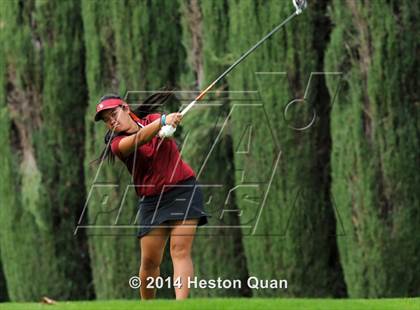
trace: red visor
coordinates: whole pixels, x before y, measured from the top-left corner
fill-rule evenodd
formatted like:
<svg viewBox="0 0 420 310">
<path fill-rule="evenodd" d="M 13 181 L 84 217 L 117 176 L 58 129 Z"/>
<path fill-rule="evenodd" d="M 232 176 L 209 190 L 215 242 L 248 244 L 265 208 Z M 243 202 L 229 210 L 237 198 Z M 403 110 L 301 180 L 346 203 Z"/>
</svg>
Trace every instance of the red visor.
<svg viewBox="0 0 420 310">
<path fill-rule="evenodd" d="M 119 99 L 108 99 L 99 103 L 96 107 L 95 121 L 99 121 L 101 118 L 99 114 L 101 111 L 114 108 L 120 106 L 127 105 L 123 100 Z"/>
</svg>

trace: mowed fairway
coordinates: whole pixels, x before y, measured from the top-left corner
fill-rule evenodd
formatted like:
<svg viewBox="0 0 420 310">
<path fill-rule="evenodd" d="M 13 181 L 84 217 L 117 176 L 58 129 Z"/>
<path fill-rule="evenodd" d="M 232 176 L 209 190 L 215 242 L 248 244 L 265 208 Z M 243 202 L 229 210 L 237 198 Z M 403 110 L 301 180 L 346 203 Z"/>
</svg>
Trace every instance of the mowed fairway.
<svg viewBox="0 0 420 310">
<path fill-rule="evenodd" d="M 187 309 L 211 310 L 218 309 L 248 309 L 252 310 L 259 309 L 263 310 L 270 309 L 301 310 L 299 309 L 312 310 L 331 310 L 335 309 L 340 310 L 353 309 L 386 310 L 390 309 L 401 310 L 416 310 L 420 309 L 420 298 L 396 299 L 343 299 L 339 300 L 329 299 L 265 299 L 258 298 L 246 299 L 222 299 L 190 299 L 183 301 L 165 300 L 143 301 L 129 301 L 121 300 L 101 301 L 71 302 L 59 302 L 54 305 L 45 305 L 38 303 L 0 303 L 0 309 L 5 310 L 13 309 L 14 310 L 56 309 L 77 310 L 82 309 L 95 310 L 118 309 L 127 309 L 134 310 L 139 309 L 157 310 L 166 309 L 170 310 Z"/>
</svg>

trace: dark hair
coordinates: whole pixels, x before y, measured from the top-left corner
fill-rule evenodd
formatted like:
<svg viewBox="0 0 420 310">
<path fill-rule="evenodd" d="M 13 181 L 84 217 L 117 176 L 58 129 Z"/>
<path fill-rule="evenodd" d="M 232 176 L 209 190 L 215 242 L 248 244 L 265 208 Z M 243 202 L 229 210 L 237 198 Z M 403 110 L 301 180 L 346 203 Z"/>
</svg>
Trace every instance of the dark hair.
<svg viewBox="0 0 420 310">
<path fill-rule="evenodd" d="M 146 98 L 137 108 L 132 111 L 137 117 L 142 118 L 154 112 L 157 108 L 162 106 L 168 99 L 174 95 L 174 91 L 160 91 Z M 108 129 L 105 134 L 104 139 L 105 147 L 98 158 L 90 162 L 90 164 L 97 162 L 99 163 L 107 158 L 109 163 L 115 163 L 115 157 L 111 150 L 110 141 L 116 137 L 124 134 L 124 132 L 114 132 Z M 118 95 L 114 94 L 108 94 L 100 98 L 98 104 L 108 99 L 119 99 L 123 100 L 123 98 Z"/>
</svg>

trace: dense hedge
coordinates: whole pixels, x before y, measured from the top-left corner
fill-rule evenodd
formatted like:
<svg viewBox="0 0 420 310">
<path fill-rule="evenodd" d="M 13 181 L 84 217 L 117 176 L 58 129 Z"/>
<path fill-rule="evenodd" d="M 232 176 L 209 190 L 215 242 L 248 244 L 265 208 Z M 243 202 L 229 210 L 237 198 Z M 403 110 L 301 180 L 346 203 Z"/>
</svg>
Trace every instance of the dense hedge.
<svg viewBox="0 0 420 310">
<path fill-rule="evenodd" d="M 89 241 L 95 289 L 98 298 L 138 298 L 138 291 L 129 288 L 128 279 L 134 275 L 138 275 L 140 260 L 139 243 L 135 237 L 136 230 L 119 229 L 118 226 L 137 225 L 136 218 L 138 199 L 132 186 L 126 193 L 127 186 L 131 183 L 131 178 L 124 164 L 117 159 L 114 165 L 88 165 L 91 161 L 98 157 L 104 146 L 105 126 L 101 123 L 93 123 L 93 117 L 96 104 L 101 96 L 108 93 L 117 93 L 123 96 L 127 95 L 128 101 L 134 108 L 148 93 L 142 92 L 155 90 L 165 86 L 174 86 L 183 56 L 183 50 L 180 39 L 181 34 L 178 14 L 178 4 L 174 1 L 155 2 L 145 1 L 84 1 L 82 7 L 86 53 L 86 73 L 89 92 L 89 107 L 86 116 L 86 152 L 85 156 L 86 189 L 92 193 L 88 202 L 88 223 L 95 226 L 89 235 Z M 161 270 L 162 276 L 169 276 L 171 272 L 168 250 L 166 255 Z M 158 297 L 170 297 L 174 292 L 160 290 Z M 123 212 L 119 213 L 119 205 L 124 197 Z M 103 229 L 99 226 L 108 226 Z"/>
<path fill-rule="evenodd" d="M 290 286 L 287 290 L 258 290 L 256 295 L 325 296 L 336 296 L 344 294 L 342 275 L 337 260 L 334 212 L 329 193 L 330 178 L 329 159 L 329 114 L 324 107 L 329 105 L 330 98 L 322 75 L 313 79 L 305 102 L 290 106 L 285 116 L 286 106 L 291 100 L 303 98 L 311 72 L 323 71 L 323 50 L 327 42 L 330 29 L 326 17 L 326 3 L 312 3 L 309 10 L 294 19 L 246 59 L 228 78 L 230 91 L 257 91 L 258 94 L 248 93 L 244 95 L 248 102 L 238 102 L 232 117 L 232 128 L 235 151 L 236 184 L 244 187 L 238 191 L 238 196 L 245 198 L 237 201 L 239 208 L 249 213 L 241 218 L 243 224 L 247 223 L 253 226 L 244 233 L 250 236 L 244 239 L 250 274 L 266 279 L 276 278 L 289 280 Z M 232 55 L 238 57 L 293 12 L 292 4 L 275 1 L 265 4 L 260 1 L 230 1 L 230 21 L 229 44 Z M 312 117 L 313 109 L 317 110 L 319 116 L 315 124 L 306 130 L 292 129 L 304 127 Z M 256 186 L 252 190 L 247 185 Z"/>
<path fill-rule="evenodd" d="M 205 227 L 198 230 L 193 249 L 194 266 L 197 277 L 205 279 L 246 279 L 248 275 L 241 234 L 241 230 L 237 228 L 239 221 L 237 214 L 222 211 L 235 208 L 235 198 L 231 197 L 228 204 L 224 203 L 234 185 L 234 173 L 232 136 L 226 126 L 224 130 L 222 126 L 229 112 L 229 103 L 227 93 L 227 84 L 224 80 L 215 89 L 225 91 L 218 95 L 212 91 L 185 116 L 183 123 L 183 158 L 196 170 L 198 181 L 202 184 L 206 202 L 205 209 L 211 216 L 208 223 L 213 227 Z M 183 28 L 185 48 L 188 52 L 187 62 L 188 66 L 183 78 L 184 90 L 194 89 L 202 90 L 210 84 L 226 67 L 227 63 L 221 62 L 228 52 L 226 39 L 229 25 L 227 1 L 208 1 L 200 2 L 193 0 L 189 1 L 181 1 L 182 7 Z M 192 296 L 249 296 L 251 292 L 244 281 L 241 289 L 200 289 L 192 290 Z M 182 96 L 188 104 L 198 93 L 191 92 Z"/>
<path fill-rule="evenodd" d="M 82 23 L 79 3 L 70 1 L 57 2 L 7 1 L 1 4 L 0 16 L 2 24 L 2 44 L 0 96 L 1 122 L 0 138 L 1 178 L 0 218 L 2 230 L 0 241 L 2 260 L 9 295 L 12 300 L 38 300 L 43 294 L 56 298 L 89 298 L 93 291 L 88 287 L 90 263 L 84 256 L 86 244 L 82 233 L 78 240 L 73 237 L 74 225 L 85 195 L 82 166 L 83 159 L 84 123 L 86 94 L 83 71 L 84 67 L 82 33 Z"/>
<path fill-rule="evenodd" d="M 420 251 L 419 173 L 420 138 L 418 98 L 420 11 L 413 1 L 329 1 L 309 1 L 308 9 L 296 17 L 241 64 L 186 116 L 176 135 L 184 160 L 193 167 L 204 190 L 211 227 L 199 228 L 192 252 L 198 278 L 246 279 L 250 275 L 265 279 L 287 279 L 288 290 L 224 290 L 202 289 L 192 290 L 192 296 L 244 296 L 367 297 L 418 296 L 420 291 L 420 269 L 417 256 Z M 202 90 L 254 43 L 293 12 L 292 1 L 233 0 L 209 1 L 188 0 L 60 1 L 27 0 L 23 1 L 3 1 L 0 6 L 0 242 L 0 298 L 15 301 L 38 300 L 44 295 L 58 299 L 83 299 L 138 298 L 138 291 L 128 288 L 128 278 L 139 273 L 140 254 L 135 228 L 138 202 L 128 173 L 123 163 L 96 165 L 91 163 L 103 150 L 104 124 L 93 122 L 95 106 L 102 95 L 113 92 L 123 95 L 134 106 L 152 91 L 165 86 L 191 91 Z M 172 268 L 168 248 L 161 269 L 162 276 L 171 276 Z M 179 93 L 182 103 L 188 103 L 197 93 Z M 172 289 L 158 291 L 158 297 L 173 297 Z M 172 102 L 161 109 L 172 113 L 179 104 Z M 307 127 L 314 113 L 316 121 Z"/>
<path fill-rule="evenodd" d="M 420 220 L 418 187 L 420 179 L 418 172 L 419 162 L 419 119 L 418 99 L 419 93 L 418 82 L 415 77 L 419 75 L 420 65 L 418 54 L 420 44 L 418 38 L 420 24 L 416 17 L 419 13 L 419 7 L 410 1 L 377 1 L 370 3 L 334 1 L 331 12 L 334 28 L 326 54 L 326 71 L 342 71 L 344 75 L 340 91 L 332 110 L 331 134 L 332 138 L 332 190 L 344 222 L 346 237 L 338 239 L 342 263 L 349 295 L 353 297 L 418 296 L 420 289 L 420 268 L 417 258 L 420 248 L 418 237 L 420 233 Z M 337 86 L 337 81 L 328 79 L 328 85 L 331 93 Z"/>
</svg>

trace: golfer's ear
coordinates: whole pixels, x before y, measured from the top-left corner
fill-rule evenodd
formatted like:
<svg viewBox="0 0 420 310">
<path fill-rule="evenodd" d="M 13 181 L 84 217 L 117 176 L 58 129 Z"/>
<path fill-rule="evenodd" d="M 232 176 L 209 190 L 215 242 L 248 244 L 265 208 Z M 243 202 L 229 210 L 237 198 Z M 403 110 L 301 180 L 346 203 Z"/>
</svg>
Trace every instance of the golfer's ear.
<svg viewBox="0 0 420 310">
<path fill-rule="evenodd" d="M 123 104 L 122 107 L 122 108 L 125 112 L 129 112 L 130 110 L 128 105 L 127 104 Z"/>
</svg>

